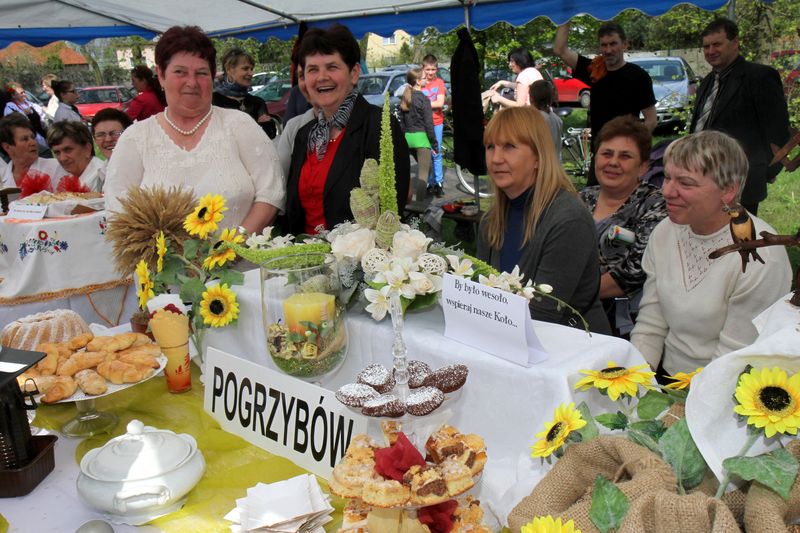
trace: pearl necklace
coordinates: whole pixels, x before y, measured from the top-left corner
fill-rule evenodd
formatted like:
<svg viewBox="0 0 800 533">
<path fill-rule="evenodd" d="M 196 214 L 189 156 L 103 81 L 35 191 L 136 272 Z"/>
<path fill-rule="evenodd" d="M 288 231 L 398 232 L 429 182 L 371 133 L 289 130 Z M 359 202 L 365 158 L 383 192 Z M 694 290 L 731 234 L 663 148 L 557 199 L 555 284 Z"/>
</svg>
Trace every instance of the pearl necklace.
<svg viewBox="0 0 800 533">
<path fill-rule="evenodd" d="M 180 128 L 174 123 L 170 119 L 168 115 L 168 108 L 166 108 L 163 115 L 165 120 L 169 126 L 179 133 L 185 136 L 190 136 L 194 134 L 209 118 L 212 114 L 213 106 L 210 106 L 208 111 L 202 119 L 192 128 L 188 130 L 184 130 Z"/>
</svg>

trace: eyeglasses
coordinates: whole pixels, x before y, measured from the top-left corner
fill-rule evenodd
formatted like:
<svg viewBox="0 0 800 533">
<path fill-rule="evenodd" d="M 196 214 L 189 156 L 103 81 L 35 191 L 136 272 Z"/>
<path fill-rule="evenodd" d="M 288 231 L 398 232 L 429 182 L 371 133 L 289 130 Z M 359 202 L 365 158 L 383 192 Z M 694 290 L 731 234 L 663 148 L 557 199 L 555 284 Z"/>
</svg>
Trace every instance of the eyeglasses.
<svg viewBox="0 0 800 533">
<path fill-rule="evenodd" d="M 70 90 L 61 91 L 64 93 L 76 93 L 76 89 L 68 89 Z"/>
<path fill-rule="evenodd" d="M 94 134 L 95 139 L 102 140 L 108 137 L 112 139 L 117 139 L 123 134 L 123 130 L 116 130 L 108 132 L 98 132 Z"/>
</svg>

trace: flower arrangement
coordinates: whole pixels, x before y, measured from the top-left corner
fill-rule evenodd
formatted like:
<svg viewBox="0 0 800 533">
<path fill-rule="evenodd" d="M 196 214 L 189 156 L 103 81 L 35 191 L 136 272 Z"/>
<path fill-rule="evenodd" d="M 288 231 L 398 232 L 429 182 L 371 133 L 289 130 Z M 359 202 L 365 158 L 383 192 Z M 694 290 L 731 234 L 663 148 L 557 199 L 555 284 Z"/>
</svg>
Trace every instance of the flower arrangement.
<svg viewBox="0 0 800 533">
<path fill-rule="evenodd" d="M 243 274 L 229 268 L 237 255 L 226 245 L 244 243 L 244 238 L 237 229 L 219 229 L 219 223 L 224 219 L 225 201 L 223 196 L 208 194 L 195 203 L 190 193 L 176 189 L 166 190 L 155 188 L 130 191 L 121 211 L 109 220 L 108 234 L 114 247 L 118 270 L 129 268 L 133 249 L 137 252 L 137 261 L 134 269 L 138 281 L 136 285 L 138 302 L 143 314 L 147 315 L 147 302 L 161 294 L 177 293 L 181 302 L 187 304 L 191 338 L 202 358 L 203 340 L 207 327 L 221 327 L 236 323 L 239 311 L 236 295 L 230 288 L 243 283 Z M 154 214 L 152 206 L 161 206 L 162 210 Z M 125 225 L 132 225 L 130 231 L 125 231 Z M 216 285 L 208 286 L 212 281 L 219 281 Z"/>
<path fill-rule="evenodd" d="M 619 411 L 592 416 L 585 401 L 574 407 L 574 403 L 562 404 L 555 410 L 553 420 L 545 423 L 544 430 L 535 436 L 539 439 L 531 448 L 531 456 L 549 462 L 552 456 L 562 457 L 566 447 L 574 443 L 592 440 L 600 434 L 599 425 L 612 432 L 620 431 L 633 442 L 653 452 L 671 467 L 675 476 L 677 493 L 683 495 L 699 486 L 706 474 L 708 468 L 702 455 L 695 444 L 684 418 L 673 415 L 673 407 L 680 407 L 681 412 L 693 380 L 703 369 L 666 377 L 674 382 L 662 387 L 652 382 L 655 373 L 643 369 L 645 365 L 625 368 L 610 360 L 606 368 L 579 371 L 586 375 L 575 384 L 575 390 L 587 391 L 593 389 L 618 403 Z M 800 372 L 791 375 L 779 367 L 754 368 L 748 365 L 737 379 L 732 412 L 747 428 L 748 436 L 740 452 L 722 462 L 726 474 L 713 497 L 722 499 L 731 478 L 758 482 L 787 500 L 795 482 L 800 465 L 793 454 L 783 448 L 754 457 L 746 455 L 757 440 L 784 435 L 796 435 L 800 426 Z M 627 496 L 609 480 L 598 474 L 592 492 L 590 520 L 602 531 L 601 518 L 605 525 L 617 530 L 625 519 L 630 503 Z M 595 507 L 605 510 L 603 518 L 594 514 Z M 537 517 L 527 531 L 550 531 L 546 529 L 533 529 Z"/>
</svg>

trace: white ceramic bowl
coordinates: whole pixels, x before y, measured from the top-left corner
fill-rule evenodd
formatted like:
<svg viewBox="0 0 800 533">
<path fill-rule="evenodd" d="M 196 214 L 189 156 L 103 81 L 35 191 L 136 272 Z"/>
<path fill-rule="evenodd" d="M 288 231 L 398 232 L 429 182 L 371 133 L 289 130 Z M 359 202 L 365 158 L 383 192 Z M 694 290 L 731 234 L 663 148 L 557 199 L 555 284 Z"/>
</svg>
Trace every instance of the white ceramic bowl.
<svg viewBox="0 0 800 533">
<path fill-rule="evenodd" d="M 193 436 L 149 427 L 135 419 L 128 424 L 126 434 L 112 439 L 102 447 L 91 450 L 85 455 L 80 464 L 81 472 L 77 480 L 77 492 L 87 504 L 103 512 L 108 519 L 115 523 L 139 525 L 179 509 L 185 501 L 185 495 L 200 481 L 205 469 L 205 462 Z"/>
</svg>

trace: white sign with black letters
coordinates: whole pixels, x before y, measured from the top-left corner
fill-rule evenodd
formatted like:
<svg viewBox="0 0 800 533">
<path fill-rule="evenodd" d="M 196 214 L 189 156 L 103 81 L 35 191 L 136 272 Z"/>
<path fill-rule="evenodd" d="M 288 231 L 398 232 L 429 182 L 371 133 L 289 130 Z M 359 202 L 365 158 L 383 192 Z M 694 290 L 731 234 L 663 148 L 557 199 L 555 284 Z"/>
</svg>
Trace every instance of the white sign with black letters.
<svg viewBox="0 0 800 533">
<path fill-rule="evenodd" d="M 314 474 L 330 479 L 333 468 L 343 456 L 352 436 L 367 431 L 367 419 L 351 411 L 336 400 L 333 392 L 210 347 L 207 351 L 205 378 L 204 408 L 226 431 L 240 436 L 252 444 L 289 460 Z"/>
<path fill-rule="evenodd" d="M 523 297 L 448 274 L 444 274 L 441 303 L 444 311 L 445 327 L 445 336 L 487 352 L 520 365 L 527 367 L 547 359 L 547 353 L 534 332 L 527 300 Z"/>
</svg>

